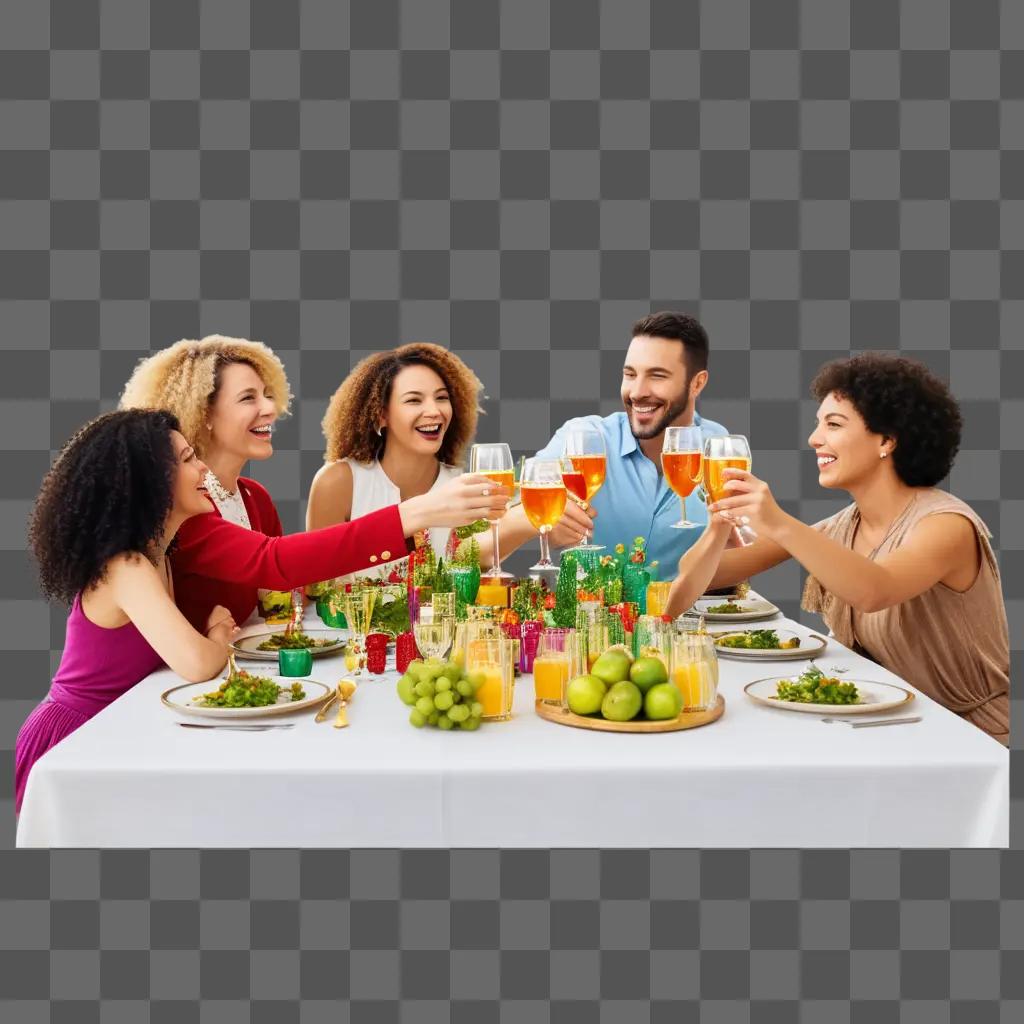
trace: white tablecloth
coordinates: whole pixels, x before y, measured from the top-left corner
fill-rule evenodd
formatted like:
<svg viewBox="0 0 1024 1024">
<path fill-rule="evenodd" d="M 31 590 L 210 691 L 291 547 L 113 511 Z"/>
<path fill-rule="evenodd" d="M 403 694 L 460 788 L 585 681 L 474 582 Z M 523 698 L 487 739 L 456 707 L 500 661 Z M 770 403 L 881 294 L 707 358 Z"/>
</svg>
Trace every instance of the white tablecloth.
<svg viewBox="0 0 1024 1024">
<path fill-rule="evenodd" d="M 30 776 L 16 836 L 20 847 L 927 847 L 990 847 L 1008 844 L 1009 754 L 1001 745 L 921 694 L 906 713 L 924 716 L 919 724 L 856 730 L 809 715 L 757 706 L 741 692 L 751 679 L 800 671 L 797 663 L 720 661 L 720 690 L 728 706 L 718 723 L 689 731 L 627 736 L 569 728 L 543 721 L 533 711 L 532 677 L 517 679 L 514 718 L 468 734 L 412 728 L 395 691 L 396 675 L 362 676 L 346 730 L 314 723 L 312 713 L 297 713 L 295 729 L 252 733 L 181 729 L 158 695 L 179 680 L 169 670 L 153 674 L 40 759 Z M 901 683 L 883 669 L 832 642 L 819 664 L 845 667 L 851 677 Z M 339 657 L 315 659 L 312 677 L 333 684 L 345 673 Z M 808 633 L 800 624 L 781 619 L 772 624 Z"/>
</svg>

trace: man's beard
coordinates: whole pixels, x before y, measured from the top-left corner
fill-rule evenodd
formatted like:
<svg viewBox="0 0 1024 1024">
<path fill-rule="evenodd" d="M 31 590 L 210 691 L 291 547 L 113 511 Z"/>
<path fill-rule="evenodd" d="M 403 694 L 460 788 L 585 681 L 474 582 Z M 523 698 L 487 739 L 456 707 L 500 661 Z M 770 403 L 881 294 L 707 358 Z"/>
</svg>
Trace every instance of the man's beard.
<svg viewBox="0 0 1024 1024">
<path fill-rule="evenodd" d="M 649 426 L 638 432 L 633 423 L 632 406 L 627 406 L 627 414 L 631 431 L 636 440 L 648 440 L 658 436 L 678 417 L 686 410 L 689 399 L 689 380 L 681 398 L 676 402 L 668 406 L 662 416 Z"/>
</svg>

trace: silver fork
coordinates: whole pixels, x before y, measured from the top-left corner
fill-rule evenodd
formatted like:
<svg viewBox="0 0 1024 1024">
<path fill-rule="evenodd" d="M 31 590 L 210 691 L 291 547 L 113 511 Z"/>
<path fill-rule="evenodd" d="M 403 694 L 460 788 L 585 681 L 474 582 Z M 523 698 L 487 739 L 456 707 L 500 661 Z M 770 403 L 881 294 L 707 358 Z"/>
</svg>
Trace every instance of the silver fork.
<svg viewBox="0 0 1024 1024">
<path fill-rule="evenodd" d="M 294 723 L 281 724 L 240 725 L 230 724 L 212 724 L 188 722 L 179 722 L 175 723 L 183 728 L 204 729 L 218 729 L 253 732 L 258 731 L 265 731 L 273 729 L 290 729 L 294 727 Z"/>
<path fill-rule="evenodd" d="M 852 728 L 863 728 L 914 723 L 922 721 L 922 716 L 904 717 L 872 721 L 850 721 L 848 718 L 837 716 L 831 717 L 824 717 L 820 720 L 826 724 L 848 724 Z"/>
</svg>

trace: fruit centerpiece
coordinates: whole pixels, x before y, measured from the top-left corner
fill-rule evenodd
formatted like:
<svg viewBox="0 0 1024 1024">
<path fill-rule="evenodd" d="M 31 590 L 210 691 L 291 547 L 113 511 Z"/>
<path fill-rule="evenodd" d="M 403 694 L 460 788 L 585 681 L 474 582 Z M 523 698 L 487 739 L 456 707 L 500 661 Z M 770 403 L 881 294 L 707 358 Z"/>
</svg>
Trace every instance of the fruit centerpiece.
<svg viewBox="0 0 1024 1024">
<path fill-rule="evenodd" d="M 682 690 L 670 679 L 664 661 L 654 656 L 634 657 L 625 645 L 613 645 L 597 657 L 588 673 L 579 675 L 569 681 L 566 688 L 566 708 L 537 703 L 536 711 L 542 718 L 561 724 L 606 731 L 633 732 L 673 731 L 692 728 L 715 721 L 724 712 L 724 699 L 718 696 L 711 708 L 694 711 L 685 710 Z"/>
</svg>

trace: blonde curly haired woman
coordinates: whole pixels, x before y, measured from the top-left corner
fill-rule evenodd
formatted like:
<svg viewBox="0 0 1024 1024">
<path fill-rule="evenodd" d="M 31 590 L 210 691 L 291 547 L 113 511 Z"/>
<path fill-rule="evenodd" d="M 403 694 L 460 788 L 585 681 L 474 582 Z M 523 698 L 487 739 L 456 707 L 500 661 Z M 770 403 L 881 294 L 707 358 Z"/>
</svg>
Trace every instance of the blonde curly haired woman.
<svg viewBox="0 0 1024 1024">
<path fill-rule="evenodd" d="M 271 497 L 262 485 L 240 474 L 248 460 L 264 460 L 272 456 L 274 423 L 289 411 L 291 394 L 282 363 L 269 347 L 254 341 L 214 335 L 198 341 L 183 340 L 139 362 L 121 397 L 121 408 L 163 408 L 175 413 L 183 434 L 209 468 L 206 483 L 212 507 L 210 513 L 193 518 L 179 531 L 172 559 L 177 604 L 192 623 L 203 623 L 217 604 L 229 608 L 236 622 L 243 623 L 256 608 L 258 589 L 289 590 L 332 576 L 339 576 L 407 554 L 416 533 L 433 526 L 462 526 L 504 505 L 506 493 L 481 476 L 464 476 L 434 491 L 383 508 L 370 515 L 331 528 L 285 537 Z"/>
<path fill-rule="evenodd" d="M 370 355 L 359 363 L 333 394 L 321 425 L 326 442 L 325 463 L 312 482 L 307 510 L 307 529 L 315 529 L 348 521 L 404 499 L 432 493 L 460 475 L 459 466 L 476 429 L 481 382 L 463 360 L 437 344 L 415 343 Z M 437 526 L 428 532 L 435 557 L 444 555 L 451 530 Z"/>
</svg>

